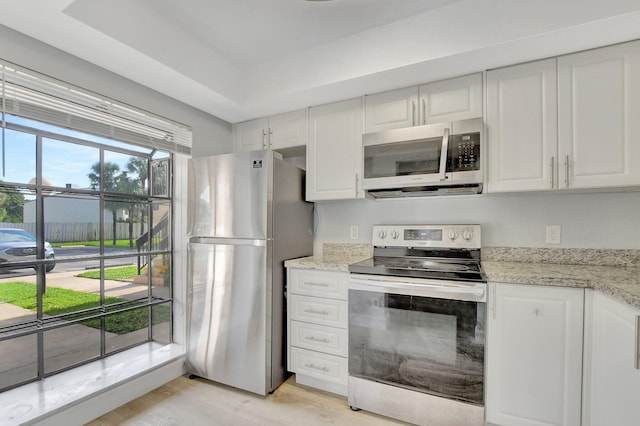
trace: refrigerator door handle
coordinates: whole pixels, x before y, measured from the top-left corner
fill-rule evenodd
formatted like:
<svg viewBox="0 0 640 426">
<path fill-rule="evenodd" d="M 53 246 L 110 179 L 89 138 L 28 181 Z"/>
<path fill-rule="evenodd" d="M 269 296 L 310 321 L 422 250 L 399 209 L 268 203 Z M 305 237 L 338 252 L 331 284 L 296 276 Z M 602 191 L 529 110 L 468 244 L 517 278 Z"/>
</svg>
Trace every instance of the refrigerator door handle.
<svg viewBox="0 0 640 426">
<path fill-rule="evenodd" d="M 239 245 L 262 246 L 266 246 L 268 240 L 262 239 L 255 239 L 233 238 L 202 237 L 190 237 L 189 243 L 200 244 L 210 244 L 233 245 Z"/>
</svg>

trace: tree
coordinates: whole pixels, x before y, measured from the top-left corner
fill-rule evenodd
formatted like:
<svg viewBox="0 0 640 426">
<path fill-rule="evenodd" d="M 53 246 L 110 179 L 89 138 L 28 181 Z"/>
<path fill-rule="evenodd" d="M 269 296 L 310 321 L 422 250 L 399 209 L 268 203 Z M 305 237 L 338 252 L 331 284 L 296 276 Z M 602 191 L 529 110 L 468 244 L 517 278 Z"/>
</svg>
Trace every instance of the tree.
<svg viewBox="0 0 640 426">
<path fill-rule="evenodd" d="M 103 167 L 104 173 L 103 178 L 101 175 L 100 161 L 92 164 L 91 171 L 88 175 L 91 183 L 91 188 L 94 189 L 100 188 L 104 191 L 117 192 L 119 184 L 121 180 L 120 168 L 117 164 L 109 162 L 105 162 Z M 115 246 L 117 242 L 117 210 L 121 207 L 118 202 L 110 201 L 105 201 L 105 209 L 111 211 L 112 215 L 113 241 L 113 245 Z"/>
<path fill-rule="evenodd" d="M 22 194 L 13 192 L 0 192 L 0 222 L 23 223 L 24 197 Z"/>
<path fill-rule="evenodd" d="M 147 159 L 140 157 L 130 157 L 129 161 L 127 162 L 126 167 L 128 173 L 133 184 L 132 193 L 144 195 L 147 191 L 149 168 L 149 163 Z M 132 220 L 134 214 L 139 214 L 141 227 L 140 234 L 144 234 L 147 205 L 146 203 L 132 203 L 129 209 L 129 216 Z M 132 234 L 132 226 L 130 226 L 130 247 L 133 247 Z"/>
</svg>

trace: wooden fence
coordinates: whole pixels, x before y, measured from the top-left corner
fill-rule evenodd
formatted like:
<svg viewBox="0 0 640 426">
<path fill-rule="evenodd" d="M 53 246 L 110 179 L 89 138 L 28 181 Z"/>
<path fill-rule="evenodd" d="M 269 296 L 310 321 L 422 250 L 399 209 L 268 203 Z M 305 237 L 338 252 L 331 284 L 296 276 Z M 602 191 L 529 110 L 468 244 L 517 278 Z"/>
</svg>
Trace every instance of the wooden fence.
<svg viewBox="0 0 640 426">
<path fill-rule="evenodd" d="M 95 241 L 99 240 L 100 232 L 100 223 L 45 223 L 45 240 L 52 243 L 63 242 L 88 241 Z M 23 229 L 31 234 L 35 235 L 36 227 L 36 223 L 8 223 L 0 222 L 0 228 L 14 228 Z M 129 224 L 117 222 L 116 225 L 116 239 L 129 239 Z M 113 223 L 104 223 L 104 229 L 105 235 L 104 239 L 107 241 L 113 239 Z M 133 238 L 135 239 L 142 234 L 140 223 L 133 223 Z M 145 233 L 149 225 L 145 223 Z"/>
</svg>

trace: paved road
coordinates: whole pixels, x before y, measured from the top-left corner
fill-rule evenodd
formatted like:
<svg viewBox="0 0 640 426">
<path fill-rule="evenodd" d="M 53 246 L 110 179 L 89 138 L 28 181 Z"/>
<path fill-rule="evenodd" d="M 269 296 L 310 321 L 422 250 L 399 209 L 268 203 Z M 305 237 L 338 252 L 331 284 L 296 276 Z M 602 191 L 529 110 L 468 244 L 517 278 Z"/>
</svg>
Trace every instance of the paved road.
<svg viewBox="0 0 640 426">
<path fill-rule="evenodd" d="M 54 269 L 48 275 L 80 270 L 95 269 L 99 267 L 99 262 L 96 260 L 77 260 L 69 263 L 65 262 L 57 263 Z M 79 256 L 84 256 L 93 254 L 98 255 L 99 249 L 95 247 L 62 247 L 60 248 L 55 248 L 55 255 L 57 259 Z M 31 268 L 17 270 L 5 271 L 0 270 L 0 279 L 5 278 L 18 277 L 34 275 L 35 271 Z M 133 265 L 137 264 L 137 258 L 133 256 L 121 258 L 105 260 L 105 266 L 112 266 Z M 126 249 L 116 248 L 116 249 L 107 249 L 106 254 L 122 254 L 130 252 L 137 253 L 135 249 Z"/>
</svg>

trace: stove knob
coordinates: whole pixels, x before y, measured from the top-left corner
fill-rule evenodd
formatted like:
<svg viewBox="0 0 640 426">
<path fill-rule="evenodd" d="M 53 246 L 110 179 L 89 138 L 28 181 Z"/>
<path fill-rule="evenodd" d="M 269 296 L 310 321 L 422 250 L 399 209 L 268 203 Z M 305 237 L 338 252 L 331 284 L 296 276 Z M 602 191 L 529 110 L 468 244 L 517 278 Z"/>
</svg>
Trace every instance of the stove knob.
<svg viewBox="0 0 640 426">
<path fill-rule="evenodd" d="M 473 237 L 473 233 L 472 232 L 467 230 L 462 233 L 463 238 L 468 241 L 469 239 L 470 241 Z"/>
<path fill-rule="evenodd" d="M 398 239 L 399 235 L 398 231 L 395 231 L 395 230 L 391 232 L 391 237 L 394 239 Z"/>
<path fill-rule="evenodd" d="M 448 238 L 452 241 L 454 241 L 458 236 L 457 232 L 453 231 L 450 231 L 448 234 Z"/>
<path fill-rule="evenodd" d="M 381 240 L 382 239 L 386 238 L 387 234 L 387 231 L 381 230 L 379 231 L 378 232 L 378 236 Z"/>
</svg>

